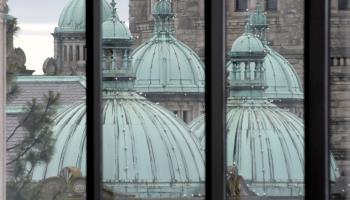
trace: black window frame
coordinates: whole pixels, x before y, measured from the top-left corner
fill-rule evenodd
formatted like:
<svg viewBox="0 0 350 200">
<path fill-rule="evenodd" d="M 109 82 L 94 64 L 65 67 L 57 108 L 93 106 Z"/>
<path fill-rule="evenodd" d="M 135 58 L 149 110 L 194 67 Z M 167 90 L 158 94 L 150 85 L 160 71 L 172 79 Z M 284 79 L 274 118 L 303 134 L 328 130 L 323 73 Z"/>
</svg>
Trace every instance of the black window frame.
<svg viewBox="0 0 350 200">
<path fill-rule="evenodd" d="M 306 200 L 327 200 L 329 195 L 328 168 L 328 97 L 328 79 L 329 69 L 328 65 L 329 55 L 328 49 L 329 37 L 328 33 L 329 9 L 329 0 L 305 0 L 305 67 L 305 113 L 305 196 Z M 225 177 L 226 141 L 225 134 L 216 134 L 225 132 L 225 42 L 225 0 L 205 0 L 206 48 L 205 52 L 206 74 L 206 158 L 206 199 L 225 199 Z M 95 113 L 100 113 L 101 99 L 101 75 L 100 71 L 101 49 L 100 0 L 86 0 L 87 22 L 86 30 L 87 64 L 86 74 L 87 86 L 87 200 L 101 200 L 101 149 L 102 145 L 101 134 L 101 115 Z"/>
</svg>

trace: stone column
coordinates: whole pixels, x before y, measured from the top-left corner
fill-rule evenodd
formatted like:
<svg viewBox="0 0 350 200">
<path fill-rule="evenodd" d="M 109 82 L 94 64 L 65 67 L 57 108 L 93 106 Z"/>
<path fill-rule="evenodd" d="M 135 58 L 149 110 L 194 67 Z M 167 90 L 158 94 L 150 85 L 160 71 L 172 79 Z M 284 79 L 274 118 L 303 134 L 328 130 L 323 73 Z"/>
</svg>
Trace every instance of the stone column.
<svg viewBox="0 0 350 200">
<path fill-rule="evenodd" d="M 5 4 L 5 0 L 0 0 L 0 199 L 6 199 L 5 191 L 6 187 L 6 175 L 5 171 L 6 149 L 6 142 L 5 136 L 6 138 L 5 125 L 6 120 L 5 117 L 6 94 L 6 27 L 5 18 L 6 16 L 4 12 L 3 14 Z"/>
</svg>

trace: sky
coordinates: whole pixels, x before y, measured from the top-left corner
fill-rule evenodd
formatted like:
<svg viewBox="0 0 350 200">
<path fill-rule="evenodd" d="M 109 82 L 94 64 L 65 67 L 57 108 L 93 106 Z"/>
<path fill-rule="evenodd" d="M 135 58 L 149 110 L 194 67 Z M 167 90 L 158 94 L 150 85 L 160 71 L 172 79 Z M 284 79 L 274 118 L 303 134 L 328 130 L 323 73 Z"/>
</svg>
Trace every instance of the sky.
<svg viewBox="0 0 350 200">
<path fill-rule="evenodd" d="M 17 18 L 18 24 L 20 31 L 15 35 L 14 42 L 14 46 L 22 48 L 26 54 L 27 61 L 26 65 L 28 69 L 36 70 L 35 74 L 42 74 L 42 67 L 43 63 L 47 57 L 53 57 L 53 53 L 54 49 L 53 44 L 53 37 L 51 34 L 57 25 L 60 14 L 64 7 L 70 0 L 8 0 L 11 15 Z M 118 13 L 120 18 L 128 24 L 129 12 L 128 0 L 117 0 Z"/>
</svg>

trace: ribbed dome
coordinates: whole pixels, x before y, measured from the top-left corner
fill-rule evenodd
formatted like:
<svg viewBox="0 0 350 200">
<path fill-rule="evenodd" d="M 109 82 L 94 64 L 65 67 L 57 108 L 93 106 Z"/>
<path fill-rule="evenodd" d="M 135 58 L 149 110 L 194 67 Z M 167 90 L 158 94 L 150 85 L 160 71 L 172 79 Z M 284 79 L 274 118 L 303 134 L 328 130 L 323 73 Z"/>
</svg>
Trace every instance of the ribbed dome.
<svg viewBox="0 0 350 200">
<path fill-rule="evenodd" d="M 86 3 L 85 5 L 86 0 L 70 0 L 64 8 L 60 15 L 58 26 L 55 31 L 56 32 L 85 32 L 86 21 L 85 8 Z M 107 1 L 106 0 L 102 0 L 102 20 L 104 21 L 108 19 L 110 17 L 111 13 L 111 8 Z"/>
<path fill-rule="evenodd" d="M 231 166 L 235 164 L 238 168 L 238 172 L 246 181 L 249 187 L 259 195 L 276 196 L 298 196 L 304 194 L 304 124 L 302 120 L 293 114 L 265 101 L 253 100 L 251 101 L 234 101 L 229 105 L 233 106 L 227 114 L 227 165 Z M 204 117 L 201 117 L 192 127 L 193 134 L 203 141 L 204 137 L 203 126 L 204 128 Z M 333 180 L 340 175 L 332 157 L 332 168 L 331 175 Z"/>
<path fill-rule="evenodd" d="M 144 43 L 132 53 L 132 65 L 136 72 L 136 76 L 135 89 L 142 92 L 204 92 L 204 84 L 205 76 L 203 64 L 197 54 L 187 46 L 178 40 L 168 32 L 159 32 L 148 41 Z"/>
<path fill-rule="evenodd" d="M 129 29 L 124 22 L 120 21 L 117 15 L 115 18 L 110 18 L 102 24 L 102 31 L 103 39 L 127 39 L 129 40 L 133 38 Z"/>
<path fill-rule="evenodd" d="M 302 85 L 297 73 L 292 65 L 282 56 L 277 52 L 271 48 L 267 46 L 267 50 L 268 52 L 265 58 L 265 60 L 263 65 L 266 71 L 266 78 L 268 87 L 265 91 L 265 93 L 268 98 L 289 99 L 303 99 L 304 95 Z"/>
<path fill-rule="evenodd" d="M 244 34 L 236 39 L 233 43 L 231 50 L 231 54 L 233 55 L 245 53 L 261 53 L 265 52 L 265 48 L 263 43 L 262 43 L 260 39 L 249 33 L 244 33 Z"/>
<path fill-rule="evenodd" d="M 264 92 L 265 92 L 265 97 L 272 99 L 303 99 L 304 97 L 302 85 L 294 68 L 286 59 L 274 50 L 266 45 L 264 45 L 267 53 L 264 59 L 263 66 L 265 73 L 265 78 L 267 87 Z M 231 60 L 227 65 L 229 72 L 232 73 L 233 69 L 233 65 Z"/>
<path fill-rule="evenodd" d="M 103 110 L 103 182 L 118 191 L 131 193 L 141 197 L 153 195 L 161 195 L 178 197 L 197 193 L 204 187 L 205 173 L 204 158 L 200 151 L 200 145 L 191 135 L 186 125 L 165 109 L 150 102 L 134 93 L 126 92 L 114 92 L 104 97 Z M 54 156 L 48 165 L 40 165 L 33 170 L 33 180 L 40 180 L 45 177 L 56 176 L 65 166 L 75 166 L 82 170 L 83 175 L 86 175 L 86 120 L 85 103 L 77 103 L 61 111 L 55 119 L 56 124 L 53 129 L 56 140 Z"/>
</svg>

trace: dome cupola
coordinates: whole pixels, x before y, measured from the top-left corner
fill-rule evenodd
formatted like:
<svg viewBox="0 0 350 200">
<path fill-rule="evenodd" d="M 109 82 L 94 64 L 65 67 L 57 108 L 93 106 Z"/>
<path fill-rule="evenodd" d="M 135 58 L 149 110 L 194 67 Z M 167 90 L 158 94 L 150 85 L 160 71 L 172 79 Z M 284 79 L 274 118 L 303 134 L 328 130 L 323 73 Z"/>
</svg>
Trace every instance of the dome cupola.
<svg viewBox="0 0 350 200">
<path fill-rule="evenodd" d="M 114 40 L 118 39 L 123 40 L 132 40 L 132 36 L 130 31 L 129 29 L 124 22 L 120 20 L 116 10 L 116 2 L 113 0 L 112 0 L 111 4 L 112 8 L 111 17 L 105 21 L 102 25 L 102 38 L 105 40 L 109 39 Z"/>
<path fill-rule="evenodd" d="M 251 33 L 250 27 L 247 23 L 244 34 L 239 37 L 233 42 L 231 50 L 231 56 L 238 57 L 242 57 L 257 56 L 264 57 L 266 53 L 265 54 L 265 49 L 264 45 L 261 40 Z"/>
<path fill-rule="evenodd" d="M 58 26 L 55 30 L 55 33 L 69 32 L 85 32 L 86 23 L 85 6 L 86 8 L 85 0 L 70 0 L 64 8 L 60 15 Z M 103 21 L 107 20 L 110 16 L 111 12 L 111 8 L 106 0 L 102 0 L 102 21 Z"/>
<path fill-rule="evenodd" d="M 265 31 L 267 27 L 265 14 L 261 11 L 261 7 L 258 3 L 257 9 L 250 17 L 245 32 L 242 36 L 238 37 L 233 43 L 230 54 L 230 60 L 227 65 L 227 68 L 229 72 L 230 90 L 230 97 L 247 98 L 265 98 L 275 100 L 294 100 L 298 101 L 303 99 L 304 97 L 302 85 L 297 73 L 293 66 L 282 56 L 270 47 L 268 45 L 265 39 Z"/>
<path fill-rule="evenodd" d="M 154 36 L 132 52 L 132 65 L 136 72 L 135 90 L 142 92 L 147 92 L 178 93 L 195 93 L 204 92 L 204 84 L 205 76 L 203 63 L 196 53 L 186 45 L 175 38 L 172 33 L 171 26 L 171 21 L 174 16 L 171 11 L 171 3 L 167 0 L 159 0 L 155 5 L 153 12 L 155 19 L 155 31 Z"/>
</svg>

